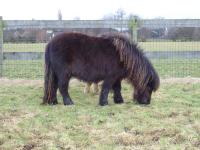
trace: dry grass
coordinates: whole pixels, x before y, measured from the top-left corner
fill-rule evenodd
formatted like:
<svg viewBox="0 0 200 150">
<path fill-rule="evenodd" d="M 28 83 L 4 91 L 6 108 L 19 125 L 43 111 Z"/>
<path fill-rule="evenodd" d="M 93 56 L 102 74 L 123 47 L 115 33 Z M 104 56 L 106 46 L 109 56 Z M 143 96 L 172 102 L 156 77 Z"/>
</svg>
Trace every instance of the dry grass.
<svg viewBox="0 0 200 150">
<path fill-rule="evenodd" d="M 32 86 L 42 86 L 43 84 L 43 80 L 36 80 L 20 79 L 12 79 L 4 78 L 0 78 L 0 84 L 2 85 L 11 86 L 15 85 Z M 200 78 L 188 77 L 184 77 L 186 78 L 171 78 L 161 79 L 161 84 L 195 84 L 200 83 Z M 72 79 L 70 82 L 70 84 L 74 85 L 74 86 L 80 83 L 79 82 L 79 81 L 75 79 Z"/>
<path fill-rule="evenodd" d="M 184 77 L 186 78 L 169 78 L 161 80 L 161 83 L 168 84 L 195 84 L 200 83 L 200 78 L 188 77 Z"/>
</svg>

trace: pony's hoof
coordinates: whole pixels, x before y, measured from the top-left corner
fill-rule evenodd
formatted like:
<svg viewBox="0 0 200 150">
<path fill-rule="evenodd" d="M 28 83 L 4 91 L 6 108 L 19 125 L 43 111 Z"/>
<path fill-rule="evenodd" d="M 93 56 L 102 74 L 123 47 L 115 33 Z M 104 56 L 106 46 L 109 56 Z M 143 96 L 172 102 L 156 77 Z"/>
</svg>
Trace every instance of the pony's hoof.
<svg viewBox="0 0 200 150">
<path fill-rule="evenodd" d="M 56 101 L 52 101 L 54 102 L 48 102 L 49 105 L 57 105 L 59 103 Z"/>
<path fill-rule="evenodd" d="M 74 105 L 73 101 L 68 101 L 70 102 L 65 102 L 64 105 Z"/>
<path fill-rule="evenodd" d="M 125 102 L 123 101 L 115 101 L 115 104 L 123 104 Z"/>
<path fill-rule="evenodd" d="M 57 105 L 58 103 L 59 102 L 56 101 L 52 102 L 52 105 Z"/>
<path fill-rule="evenodd" d="M 99 104 L 100 106 L 104 106 L 108 105 L 108 102 L 100 102 Z"/>
<path fill-rule="evenodd" d="M 116 104 L 123 104 L 124 103 L 123 99 L 115 99 L 114 102 Z"/>
</svg>

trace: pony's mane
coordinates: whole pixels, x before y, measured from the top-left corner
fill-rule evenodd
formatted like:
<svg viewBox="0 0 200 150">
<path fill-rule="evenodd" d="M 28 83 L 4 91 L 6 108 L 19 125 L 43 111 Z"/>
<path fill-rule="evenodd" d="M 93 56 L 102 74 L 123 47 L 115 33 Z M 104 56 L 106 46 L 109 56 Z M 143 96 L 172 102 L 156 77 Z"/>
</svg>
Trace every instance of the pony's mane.
<svg viewBox="0 0 200 150">
<path fill-rule="evenodd" d="M 106 34 L 108 35 L 102 35 L 102 37 L 109 39 L 110 39 L 113 44 L 116 48 L 116 49 L 119 53 L 120 57 L 120 61 L 123 62 L 127 69 L 128 73 L 128 78 L 134 85 L 137 89 L 145 89 L 148 84 L 151 84 L 149 85 L 155 92 L 158 88 L 160 83 L 159 78 L 157 73 L 153 67 L 151 63 L 146 57 L 144 54 L 142 49 L 135 43 L 128 38 L 120 34 L 110 34 L 112 35 Z"/>
</svg>

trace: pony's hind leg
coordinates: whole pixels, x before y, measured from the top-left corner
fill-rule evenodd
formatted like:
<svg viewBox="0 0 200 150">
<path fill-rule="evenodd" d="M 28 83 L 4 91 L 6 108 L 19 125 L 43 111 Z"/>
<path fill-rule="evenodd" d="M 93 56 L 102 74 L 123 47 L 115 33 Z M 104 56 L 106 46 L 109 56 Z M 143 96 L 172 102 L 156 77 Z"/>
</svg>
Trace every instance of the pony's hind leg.
<svg viewBox="0 0 200 150">
<path fill-rule="evenodd" d="M 124 102 L 124 101 L 121 94 L 121 80 L 117 80 L 113 85 L 112 87 L 114 92 L 114 97 L 113 95 L 114 101 L 116 104 L 120 104 Z"/>
<path fill-rule="evenodd" d="M 64 105 L 73 105 L 74 104 L 69 95 L 68 90 L 69 83 L 70 77 L 60 77 L 58 83 L 58 87 L 61 94 L 63 98 L 63 101 Z"/>
</svg>

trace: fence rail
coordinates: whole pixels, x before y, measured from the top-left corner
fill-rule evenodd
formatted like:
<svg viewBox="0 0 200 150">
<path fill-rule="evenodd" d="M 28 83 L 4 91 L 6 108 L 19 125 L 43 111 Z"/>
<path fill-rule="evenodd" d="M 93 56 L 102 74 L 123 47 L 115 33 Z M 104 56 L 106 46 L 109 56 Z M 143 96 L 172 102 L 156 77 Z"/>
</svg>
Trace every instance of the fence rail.
<svg viewBox="0 0 200 150">
<path fill-rule="evenodd" d="M 129 28 L 130 26 L 130 20 L 81 20 L 64 20 L 60 21 L 56 20 L 4 20 L 5 25 L 5 29 L 24 29 L 28 28 L 45 29 L 52 29 L 72 28 Z M 200 27 L 200 19 L 151 19 L 147 20 L 139 20 L 141 27 L 152 28 L 158 28 L 167 27 L 165 28 L 172 27 Z"/>
</svg>

